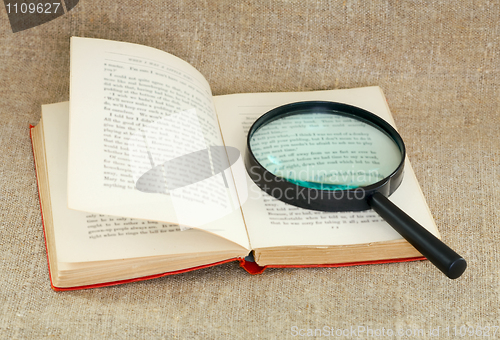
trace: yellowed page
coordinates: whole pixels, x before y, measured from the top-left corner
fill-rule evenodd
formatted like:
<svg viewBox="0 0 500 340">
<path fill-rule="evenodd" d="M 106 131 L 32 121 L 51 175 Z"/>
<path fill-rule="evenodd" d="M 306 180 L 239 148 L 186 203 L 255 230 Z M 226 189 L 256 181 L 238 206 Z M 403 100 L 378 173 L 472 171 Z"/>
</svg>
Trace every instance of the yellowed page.
<svg viewBox="0 0 500 340">
<path fill-rule="evenodd" d="M 243 255 L 247 252 L 245 248 L 230 241 L 207 232 L 196 229 L 181 231 L 178 226 L 170 224 L 82 212 L 68 209 L 67 204 L 68 112 L 68 102 L 42 106 L 42 116 L 50 192 L 56 248 L 58 262 L 64 263 L 111 260 L 166 255 L 200 254 L 213 252 L 236 251 Z"/>
<path fill-rule="evenodd" d="M 68 185 L 68 206 L 73 209 L 95 213 L 177 223 L 187 227 L 197 227 L 221 236 L 249 248 L 248 240 L 238 204 L 234 182 L 223 177 L 221 173 L 174 190 L 145 192 L 136 189 L 136 184 L 148 171 L 174 159 L 215 146 L 223 146 L 213 105 L 210 87 L 202 75 L 187 63 L 172 55 L 150 47 L 114 41 L 72 37 L 71 45 L 70 127 Z M 203 191 L 207 193 L 202 203 L 196 196 Z"/>
<path fill-rule="evenodd" d="M 372 210 L 361 212 L 345 212 L 339 213 L 321 212 L 302 209 L 288 205 L 268 195 L 258 188 L 247 175 L 248 191 L 249 199 L 241 206 L 253 249 L 278 246 L 323 245 L 345 245 L 387 241 L 401 239 L 400 235 L 396 232 Z M 366 88 L 295 93 L 275 93 L 241 94 L 214 97 L 222 133 L 226 145 L 236 147 L 244 154 L 246 147 L 246 137 L 249 127 L 259 116 L 275 107 L 292 102 L 311 100 L 321 100 L 334 101 L 349 104 L 363 108 L 378 115 L 394 125 L 394 121 L 379 86 Z M 400 187 L 389 199 L 435 235 L 438 235 L 436 226 L 428 208 L 413 171 L 410 162 L 406 159 L 404 180 Z"/>
</svg>

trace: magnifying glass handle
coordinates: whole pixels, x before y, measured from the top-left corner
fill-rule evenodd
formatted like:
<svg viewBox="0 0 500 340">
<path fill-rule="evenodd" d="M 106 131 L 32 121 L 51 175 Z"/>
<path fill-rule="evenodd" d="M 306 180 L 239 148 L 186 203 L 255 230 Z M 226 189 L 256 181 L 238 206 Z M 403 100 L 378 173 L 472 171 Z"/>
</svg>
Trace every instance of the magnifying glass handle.
<svg viewBox="0 0 500 340">
<path fill-rule="evenodd" d="M 424 228 L 395 205 L 387 198 L 377 192 L 371 196 L 368 202 L 373 209 L 397 231 L 402 236 L 424 256 L 436 266 L 440 270 L 451 279 L 455 279 L 461 276 L 467 266 L 466 261 L 458 254 Z"/>
</svg>

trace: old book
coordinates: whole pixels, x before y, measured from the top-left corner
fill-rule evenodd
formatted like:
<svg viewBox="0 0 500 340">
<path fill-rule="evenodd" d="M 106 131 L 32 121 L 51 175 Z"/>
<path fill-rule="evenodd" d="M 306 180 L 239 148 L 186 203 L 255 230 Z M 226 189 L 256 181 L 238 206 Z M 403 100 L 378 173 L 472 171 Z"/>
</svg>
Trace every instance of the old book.
<svg viewBox="0 0 500 340">
<path fill-rule="evenodd" d="M 86 288 L 134 281 L 187 271 L 236 260 L 250 273 L 259 273 L 268 267 L 338 266 L 423 259 L 421 255 L 373 211 L 332 213 L 307 210 L 288 205 L 262 192 L 246 174 L 240 161 L 223 171 L 214 171 L 204 180 L 164 190 L 138 190 L 141 176 L 163 162 L 215 146 L 229 146 L 245 152 L 246 134 L 253 121 L 268 110 L 286 103 L 310 100 L 326 100 L 354 105 L 375 113 L 393 125 L 393 119 L 381 89 L 377 87 L 292 93 L 260 93 L 213 96 L 207 81 L 196 69 L 173 55 L 141 45 L 87 38 L 71 38 L 71 82 L 69 102 L 43 105 L 41 122 L 31 130 L 52 287 L 59 290 Z M 433 234 L 440 237 L 410 164 L 406 159 L 404 181 L 390 199 Z"/>
</svg>

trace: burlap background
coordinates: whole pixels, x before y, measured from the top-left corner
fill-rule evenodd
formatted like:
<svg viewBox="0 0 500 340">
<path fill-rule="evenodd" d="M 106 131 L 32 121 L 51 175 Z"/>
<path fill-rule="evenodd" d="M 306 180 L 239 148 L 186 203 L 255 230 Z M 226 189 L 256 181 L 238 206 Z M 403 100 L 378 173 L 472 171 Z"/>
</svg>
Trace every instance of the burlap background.
<svg viewBox="0 0 500 340">
<path fill-rule="evenodd" d="M 497 1 L 373 1 L 275 1 L 271 0 L 223 1 L 105 1 L 82 0 L 71 12 L 42 26 L 12 34 L 5 9 L 0 9 L 0 320 L 0 338 L 59 338 L 63 339 L 112 338 L 202 338 L 212 339 L 293 338 L 292 326 L 303 329 L 327 326 L 342 329 L 361 326 L 373 329 L 424 329 L 426 336 L 406 336 L 393 338 L 430 338 L 430 330 L 441 326 L 439 338 L 445 338 L 444 330 L 463 327 L 499 326 L 499 247 L 500 155 L 499 151 L 500 9 Z M 177 55 L 196 66 L 210 81 L 214 94 L 243 92 L 315 90 L 377 85 L 383 87 L 417 175 L 444 240 L 468 259 L 469 269 L 456 281 L 449 280 L 427 262 L 406 263 L 331 269 L 270 270 L 259 276 L 250 276 L 235 263 L 161 279 L 115 287 L 62 293 L 50 290 L 28 127 L 39 121 L 41 104 L 69 100 L 69 37 L 73 35 L 121 40 L 149 45 Z M 367 338 L 355 333 L 342 338 Z"/>
</svg>

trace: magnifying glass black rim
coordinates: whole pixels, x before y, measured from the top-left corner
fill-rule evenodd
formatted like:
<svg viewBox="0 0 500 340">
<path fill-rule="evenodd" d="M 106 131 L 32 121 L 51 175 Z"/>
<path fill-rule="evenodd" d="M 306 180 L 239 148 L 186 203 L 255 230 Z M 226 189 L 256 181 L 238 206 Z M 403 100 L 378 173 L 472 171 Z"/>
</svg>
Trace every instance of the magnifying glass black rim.
<svg viewBox="0 0 500 340">
<path fill-rule="evenodd" d="M 250 128 L 247 137 L 247 148 L 245 156 L 245 166 L 250 177 L 261 189 L 276 198 L 287 203 L 303 208 L 324 211 L 361 211 L 371 209 L 368 200 L 376 191 L 387 197 L 391 195 L 402 183 L 406 152 L 404 143 L 398 132 L 386 121 L 369 111 L 347 104 L 325 101 L 305 101 L 283 105 L 269 111 L 257 119 Z M 289 116 L 308 113 L 322 113 L 340 115 L 352 118 L 370 125 L 383 132 L 396 143 L 401 153 L 401 161 L 398 166 L 390 175 L 375 183 L 360 188 L 343 190 L 323 190 L 303 187 L 288 181 L 281 177 L 273 174 L 265 169 L 256 158 L 251 149 L 250 142 L 253 135 L 258 129 L 278 119 Z"/>
</svg>

